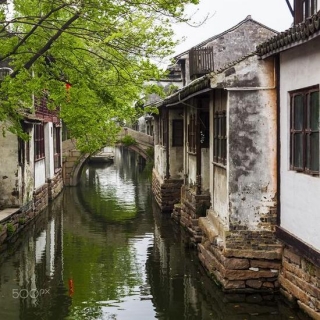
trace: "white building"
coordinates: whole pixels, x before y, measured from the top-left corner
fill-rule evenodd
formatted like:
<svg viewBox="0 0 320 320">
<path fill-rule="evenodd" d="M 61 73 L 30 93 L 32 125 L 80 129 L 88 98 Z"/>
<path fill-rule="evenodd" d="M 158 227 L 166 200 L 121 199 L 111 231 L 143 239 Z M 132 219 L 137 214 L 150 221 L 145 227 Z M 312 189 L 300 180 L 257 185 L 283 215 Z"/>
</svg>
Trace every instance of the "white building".
<svg viewBox="0 0 320 320">
<path fill-rule="evenodd" d="M 284 247 L 282 269 L 279 279 L 284 294 L 293 300 L 313 318 L 320 319 L 320 252 L 319 219 L 320 207 L 319 124 L 320 105 L 319 101 L 320 67 L 320 11 L 320 7 L 317 1 L 310 1 L 294 0 L 294 26 L 259 46 L 258 51 L 264 60 L 273 55 L 278 61 L 279 107 L 278 140 L 278 225 L 275 234 L 282 240 Z"/>
</svg>

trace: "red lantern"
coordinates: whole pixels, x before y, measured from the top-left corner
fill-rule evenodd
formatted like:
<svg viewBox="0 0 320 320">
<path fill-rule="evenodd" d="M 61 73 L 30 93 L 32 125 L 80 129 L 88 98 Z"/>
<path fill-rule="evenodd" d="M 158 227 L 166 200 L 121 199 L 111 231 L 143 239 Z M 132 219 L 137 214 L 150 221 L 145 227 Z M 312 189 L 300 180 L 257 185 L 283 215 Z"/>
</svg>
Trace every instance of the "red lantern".
<svg viewBox="0 0 320 320">
<path fill-rule="evenodd" d="M 68 82 L 66 82 L 65 87 L 66 85 L 67 97 L 67 102 L 71 101 L 70 100 L 70 92 L 69 91 L 71 87 L 71 84 Z"/>
</svg>

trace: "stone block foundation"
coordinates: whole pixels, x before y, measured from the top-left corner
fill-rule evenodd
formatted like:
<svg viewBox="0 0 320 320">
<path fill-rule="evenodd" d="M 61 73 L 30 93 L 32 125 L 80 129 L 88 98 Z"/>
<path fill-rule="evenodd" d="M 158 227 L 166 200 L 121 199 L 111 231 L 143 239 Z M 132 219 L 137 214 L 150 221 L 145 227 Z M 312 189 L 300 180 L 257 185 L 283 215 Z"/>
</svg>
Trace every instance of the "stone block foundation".
<svg viewBox="0 0 320 320">
<path fill-rule="evenodd" d="M 183 181 L 182 179 L 167 179 L 163 180 L 154 169 L 152 175 L 152 190 L 156 201 L 160 208 L 161 212 L 171 212 L 173 209 L 175 204 L 180 202 L 181 192 L 181 188 Z"/>
<path fill-rule="evenodd" d="M 210 196 L 206 194 L 199 195 L 198 196 L 194 190 L 185 186 L 182 186 L 181 191 L 181 198 L 180 219 L 180 223 L 189 233 L 191 237 L 191 241 L 195 243 L 201 242 L 202 236 L 202 232 L 199 226 L 199 218 L 205 215 L 208 207 L 209 209 L 210 203 Z M 176 215 L 174 210 L 173 214 Z"/>
<path fill-rule="evenodd" d="M 37 214 L 48 206 L 48 184 L 46 183 L 41 187 L 34 191 L 33 197 L 34 203 L 34 212 L 36 216 Z"/>
<path fill-rule="evenodd" d="M 224 291 L 249 292 L 274 292 L 279 290 L 279 285 L 278 278 L 281 262 L 281 252 L 278 252 L 277 259 L 267 259 L 262 252 L 257 256 L 254 251 L 246 250 L 243 255 L 239 251 L 237 255 L 230 254 L 227 250 L 220 248 L 216 245 L 212 244 L 207 240 L 205 240 L 198 244 L 199 258 L 202 263 L 209 273 L 215 279 L 220 283 Z"/>
<path fill-rule="evenodd" d="M 57 197 L 62 190 L 63 188 L 63 182 L 62 169 L 59 169 L 56 173 L 53 179 L 48 179 L 48 195 L 49 201 L 51 201 Z"/>
<path fill-rule="evenodd" d="M 199 258 L 205 268 L 212 277 L 220 283 L 224 291 L 251 293 L 258 292 L 277 292 L 280 288 L 278 278 L 281 266 L 281 261 L 283 246 L 276 238 L 272 231 L 262 230 L 248 230 L 245 226 L 239 227 L 226 226 L 220 221 L 219 217 L 214 215 L 209 209 L 207 216 L 199 219 L 199 226 L 202 233 L 202 241 L 198 245 L 198 252 Z"/>
<path fill-rule="evenodd" d="M 279 282 L 281 287 L 280 291 L 288 300 L 299 305 L 299 307 L 307 313 L 312 319 L 320 319 L 320 267 L 309 261 L 292 248 L 288 246 L 284 247 L 282 259 L 282 265 L 279 276 Z"/>
</svg>

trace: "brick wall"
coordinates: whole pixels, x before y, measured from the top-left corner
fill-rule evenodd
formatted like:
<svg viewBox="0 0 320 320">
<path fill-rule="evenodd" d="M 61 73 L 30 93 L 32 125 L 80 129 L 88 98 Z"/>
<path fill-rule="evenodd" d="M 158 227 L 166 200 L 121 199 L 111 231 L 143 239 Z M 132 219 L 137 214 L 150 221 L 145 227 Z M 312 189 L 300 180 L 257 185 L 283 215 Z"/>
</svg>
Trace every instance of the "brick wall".
<svg viewBox="0 0 320 320">
<path fill-rule="evenodd" d="M 257 292 L 273 292 L 279 290 L 278 276 L 281 263 L 281 250 L 276 250 L 268 254 L 264 251 L 257 252 L 253 250 L 248 250 L 240 252 L 227 250 L 217 244 L 212 244 L 209 240 L 204 239 L 201 244 L 198 244 L 199 254 L 199 259 L 207 270 L 222 286 L 224 291 Z"/>
<path fill-rule="evenodd" d="M 17 209 L 17 211 L 11 215 L 6 219 L 1 221 L 0 226 L 0 252 L 1 252 L 6 249 L 6 247 L 5 242 L 10 239 L 21 230 L 25 227 L 28 222 L 34 217 L 33 205 L 33 201 L 30 201 L 29 203 L 19 209 Z"/>
<path fill-rule="evenodd" d="M 194 190 L 185 186 L 182 186 L 181 191 L 181 202 L 180 219 L 180 223 L 183 227 L 187 229 L 187 230 L 191 236 L 191 241 L 196 243 L 201 241 L 202 233 L 199 227 L 198 222 L 199 217 L 206 216 L 206 211 L 210 206 L 210 195 L 196 195 Z"/>
<path fill-rule="evenodd" d="M 182 179 L 168 179 L 164 180 L 160 178 L 160 177 L 154 169 L 152 175 L 152 191 L 156 201 L 160 208 L 161 212 L 171 212 L 173 209 L 175 204 L 180 202 L 181 188 L 183 181 Z"/>
<path fill-rule="evenodd" d="M 37 214 L 48 206 L 48 184 L 46 183 L 41 187 L 34 191 L 33 197 L 34 203 L 34 210 L 36 216 Z"/>
<path fill-rule="evenodd" d="M 49 201 L 51 201 L 57 197 L 62 190 L 63 188 L 63 182 L 62 169 L 59 169 L 58 173 L 57 171 L 53 179 L 48 179 L 48 195 Z"/>
<path fill-rule="evenodd" d="M 315 319 L 320 319 L 320 268 L 303 257 L 296 251 L 286 245 L 283 252 L 281 273 L 280 271 L 279 279 L 282 294 L 290 301 L 298 304 L 300 308 L 304 310 L 310 316 Z"/>
<path fill-rule="evenodd" d="M 251 292 L 262 291 L 271 292 L 278 291 L 280 287 L 278 279 L 283 249 L 283 245 L 277 238 L 274 231 L 276 220 L 274 219 L 276 210 L 271 209 L 269 215 L 265 214 L 262 221 L 263 225 L 252 229 L 245 225 L 232 223 L 226 225 L 213 210 L 208 210 L 207 216 L 200 219 L 199 224 L 202 234 L 202 241 L 198 245 L 200 260 L 207 270 L 222 286 L 224 290 L 229 291 Z"/>
</svg>

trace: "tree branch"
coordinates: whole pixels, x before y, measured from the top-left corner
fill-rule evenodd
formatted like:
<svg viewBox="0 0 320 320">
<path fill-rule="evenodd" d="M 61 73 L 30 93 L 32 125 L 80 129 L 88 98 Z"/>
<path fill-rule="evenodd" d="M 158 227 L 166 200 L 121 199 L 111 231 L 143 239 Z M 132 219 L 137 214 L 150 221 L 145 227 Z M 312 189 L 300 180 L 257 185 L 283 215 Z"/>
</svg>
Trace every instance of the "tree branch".
<svg viewBox="0 0 320 320">
<path fill-rule="evenodd" d="M 15 54 L 19 47 L 25 43 L 26 41 L 35 31 L 42 23 L 54 13 L 60 10 L 66 6 L 68 5 L 66 4 L 62 4 L 62 5 L 54 9 L 53 9 L 47 14 L 40 19 L 37 24 L 36 23 L 33 27 L 20 41 L 13 49 L 11 52 L 0 58 L 0 61 L 2 61 L 9 57 L 10 55 Z"/>
<path fill-rule="evenodd" d="M 24 64 L 24 69 L 29 70 L 32 66 L 37 60 L 40 57 L 51 48 L 52 45 L 61 35 L 70 25 L 80 17 L 80 12 L 78 12 L 72 17 L 58 30 L 56 34 L 51 37 L 48 41 L 31 59 Z M 14 71 L 10 76 L 12 77 L 10 78 L 15 78 L 17 76 L 21 69 Z"/>
</svg>

